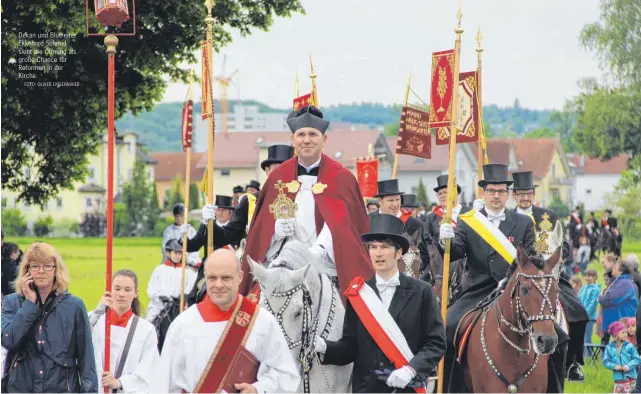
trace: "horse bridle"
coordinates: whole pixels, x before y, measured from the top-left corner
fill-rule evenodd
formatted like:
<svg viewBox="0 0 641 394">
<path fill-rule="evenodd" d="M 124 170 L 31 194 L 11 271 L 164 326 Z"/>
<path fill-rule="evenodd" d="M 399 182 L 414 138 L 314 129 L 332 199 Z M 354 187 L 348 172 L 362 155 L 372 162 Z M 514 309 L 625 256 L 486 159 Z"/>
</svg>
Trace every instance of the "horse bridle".
<svg viewBox="0 0 641 394">
<path fill-rule="evenodd" d="M 403 262 L 405 270 L 404 274 L 411 277 L 415 277 L 412 269 L 412 265 L 415 259 L 418 255 L 415 251 L 411 250 L 408 250 L 401 258 Z"/>
<path fill-rule="evenodd" d="M 301 346 L 298 359 L 301 365 L 301 374 L 303 377 L 304 393 L 310 393 L 309 379 L 309 375 L 313 365 L 314 358 L 317 357 L 314 343 L 320 319 L 320 312 L 322 309 L 323 301 L 322 297 L 323 291 L 323 279 L 320 273 L 318 274 L 321 285 L 318 307 L 316 311 L 316 316 L 313 322 L 310 322 L 312 316 L 312 301 L 310 292 L 305 283 L 300 284 L 291 289 L 284 292 L 276 293 L 268 293 L 269 296 L 282 298 L 286 298 L 285 302 L 276 313 L 269 303 L 267 297 L 263 298 L 265 307 L 276 319 L 290 350 L 298 346 Z M 301 291 L 303 294 L 303 323 L 301 339 L 294 341 L 288 334 L 283 325 L 283 315 L 295 294 Z M 336 305 L 335 291 L 332 291 L 332 298 L 327 320 L 326 324 L 320 337 L 326 340 L 329 334 L 334 320 Z M 279 266 L 291 270 L 293 269 L 286 265 Z M 326 386 L 330 388 L 329 383 L 325 375 Z M 261 291 L 265 293 L 265 288 L 261 285 Z"/>
<path fill-rule="evenodd" d="M 498 332 L 507 343 L 521 354 L 529 355 L 532 347 L 531 341 L 528 341 L 528 348 L 524 349 L 520 347 L 508 338 L 501 329 L 501 323 L 503 323 L 512 331 L 522 336 L 527 335 L 532 336 L 532 322 L 550 320 L 555 321 L 556 308 L 558 297 L 558 292 L 556 301 L 551 303 L 549 295 L 553 281 L 558 279 L 557 274 L 525 274 L 518 271 L 510 296 L 510 306 L 514 311 L 514 301 L 516 301 L 516 326 L 509 322 L 504 316 L 498 304 L 498 300 L 494 302 L 496 323 Z M 532 365 L 515 383 L 511 384 L 499 370 L 491 358 L 489 354 L 485 338 L 485 331 L 486 321 L 489 309 L 489 307 L 484 310 L 481 327 L 481 343 L 483 352 L 488 363 L 497 376 L 506 386 L 509 393 L 516 393 L 520 386 L 535 369 L 538 363 L 539 353 L 535 354 L 534 360 Z M 530 316 L 524 311 L 520 297 L 520 277 L 531 279 L 533 284 L 542 295 L 543 299 L 540 311 L 538 315 Z M 545 290 L 540 286 L 536 280 L 545 279 L 546 283 Z M 550 306 L 551 316 L 544 313 L 546 304 Z"/>
</svg>

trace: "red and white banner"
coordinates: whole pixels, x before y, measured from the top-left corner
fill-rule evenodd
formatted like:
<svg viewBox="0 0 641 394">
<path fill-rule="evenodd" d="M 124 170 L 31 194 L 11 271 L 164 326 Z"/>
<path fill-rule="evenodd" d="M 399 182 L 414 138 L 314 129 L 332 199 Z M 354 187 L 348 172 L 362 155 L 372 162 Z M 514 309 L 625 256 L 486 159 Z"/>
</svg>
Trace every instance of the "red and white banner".
<svg viewBox="0 0 641 394">
<path fill-rule="evenodd" d="M 182 114 L 182 143 L 183 151 L 187 151 L 185 150 L 192 147 L 193 116 L 193 100 L 189 100 L 183 105 Z"/>
<path fill-rule="evenodd" d="M 345 292 L 345 294 L 363 324 L 379 348 L 394 365 L 397 369 L 406 366 L 414 356 L 403 334 L 398 326 L 381 300 L 370 286 L 366 284 L 363 278 L 359 276 L 354 278 Z M 416 393 L 426 393 L 425 388 L 415 388 Z"/>
<path fill-rule="evenodd" d="M 401 154 L 410 155 L 426 159 L 431 159 L 431 132 L 429 126 L 429 113 L 405 106 L 403 106 L 401 113 L 397 142 L 396 153 Z"/>
<path fill-rule="evenodd" d="M 458 109 L 459 107 L 458 120 L 456 125 L 457 131 L 456 143 L 464 143 L 477 142 L 479 137 L 479 132 L 480 128 L 478 116 L 478 94 L 477 90 L 478 82 L 476 71 L 459 73 Z M 450 127 L 442 127 L 437 130 L 436 137 L 436 145 L 442 145 L 449 144 L 450 131 Z"/>
<path fill-rule="evenodd" d="M 377 194 L 378 170 L 378 159 L 375 157 L 369 157 L 365 158 L 358 158 L 356 161 L 357 175 L 357 179 L 361 193 L 363 197 L 372 197 Z"/>
<path fill-rule="evenodd" d="M 436 52 L 432 53 L 431 87 L 431 95 L 429 117 L 430 128 L 450 126 L 452 119 L 453 79 L 454 62 L 455 60 L 454 49 L 444 51 Z"/>
<path fill-rule="evenodd" d="M 314 104 L 313 100 L 313 96 L 312 93 L 309 93 L 304 95 L 294 98 L 293 103 L 293 109 L 296 111 L 302 107 L 308 106 Z"/>
</svg>

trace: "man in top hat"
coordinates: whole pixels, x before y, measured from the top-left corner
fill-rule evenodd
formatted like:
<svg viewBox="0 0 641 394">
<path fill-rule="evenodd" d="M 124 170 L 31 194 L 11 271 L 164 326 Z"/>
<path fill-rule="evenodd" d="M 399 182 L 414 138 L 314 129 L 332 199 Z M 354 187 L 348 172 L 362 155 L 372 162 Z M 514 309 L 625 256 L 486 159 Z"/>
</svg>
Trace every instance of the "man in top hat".
<svg viewBox="0 0 641 394">
<path fill-rule="evenodd" d="M 186 233 L 188 240 L 198 237 L 197 236 L 197 232 L 189 223 L 185 221 L 184 213 L 185 211 L 184 204 L 180 203 L 174 205 L 172 212 L 174 217 L 174 223 L 165 228 L 163 232 L 162 245 L 162 259 L 161 264 L 168 260 L 168 255 L 165 247 L 168 242 L 173 239 L 182 239 L 182 235 Z M 190 250 L 187 256 L 187 263 L 192 266 L 196 267 L 200 267 L 201 263 L 201 259 L 197 249 L 195 250 Z"/>
<path fill-rule="evenodd" d="M 417 211 L 419 207 L 416 194 L 407 193 L 402 195 L 401 196 L 401 209 L 410 212 L 412 217 L 417 218 Z"/>
<path fill-rule="evenodd" d="M 230 220 L 235 209 L 233 205 L 233 198 L 229 196 L 221 195 L 216 195 L 215 204 L 217 208 L 216 211 L 216 224 L 219 226 L 225 226 Z"/>
<path fill-rule="evenodd" d="M 338 162 L 321 152 L 328 137 L 325 133 L 330 123 L 323 118 L 322 112 L 313 106 L 305 106 L 289 114 L 287 122 L 292 132 L 292 142 L 297 156 L 286 161 L 270 173 L 259 196 L 251 224 L 252 236 L 247 239 L 245 255 L 260 263 L 271 261 L 287 241 L 294 238 L 308 245 L 311 251 L 324 263 L 328 274 L 336 278 L 343 292 L 352 278 L 358 275 L 370 276 L 373 272 L 366 249 L 361 245 L 359 236 L 369 228 L 364 202 L 356 179 L 352 173 Z M 244 275 L 240 293 L 247 294 L 254 283 L 247 260 L 244 256 L 242 260 Z M 276 218 L 272 212 L 282 213 L 287 212 L 286 218 Z M 252 292 L 256 293 L 259 286 L 254 286 Z"/>
<path fill-rule="evenodd" d="M 584 340 L 585 329 L 590 317 L 570 284 L 569 279 L 563 270 L 559 279 L 559 297 L 564 309 L 569 328 L 568 333 L 570 338 L 566 360 L 566 366 L 568 370 L 567 376 L 570 381 L 583 381 L 584 377 L 578 368 L 578 364 L 583 364 Z M 535 225 L 535 233 L 545 232 L 549 234 L 557 224 L 558 218 L 555 211 L 533 205 L 535 190 L 538 186 L 534 184 L 532 170 L 512 173 L 514 183 L 512 189 L 514 198 L 517 204 L 515 212 L 533 217 Z M 562 254 L 565 260 L 572 261 L 569 245 L 564 241 Z"/>
<path fill-rule="evenodd" d="M 404 224 L 404 230 L 409 236 L 420 240 L 423 236 L 423 223 L 412 215 L 412 211 L 402 208 L 402 197 L 405 193 L 400 191 L 397 178 L 388 180 L 378 181 L 377 195 L 373 196 L 378 199 L 380 207 L 378 212 L 384 214 L 389 214 L 398 217 Z M 429 262 L 429 258 L 426 244 L 420 242 L 419 249 L 421 260 L 421 266 L 425 266 Z"/>
<path fill-rule="evenodd" d="M 260 192 L 260 184 L 259 182 L 255 180 L 251 180 L 247 186 L 246 184 L 246 193 L 248 193 L 255 194 Z"/>
<path fill-rule="evenodd" d="M 240 243 L 246 236 L 249 230 L 249 224 L 252 218 L 258 193 L 245 193 L 240 199 L 238 204 L 232 212 L 231 217 L 224 226 L 214 222 L 214 243 L 215 249 L 227 245 L 240 245 Z M 293 157 L 294 151 L 293 147 L 286 145 L 278 145 L 273 145 L 268 148 L 268 157 L 261 162 L 261 167 L 267 175 L 276 168 L 283 162 Z M 199 229 L 197 239 L 188 241 L 188 250 L 198 250 L 205 245 L 205 255 L 207 256 L 206 244 L 207 234 L 207 225 L 208 220 L 217 218 L 217 205 L 206 204 L 202 209 L 203 223 Z M 200 281 L 202 278 L 202 269 L 199 273 L 198 281 L 202 286 L 194 286 L 195 291 L 190 296 L 191 303 L 201 299 L 204 294 L 204 287 Z"/>
<path fill-rule="evenodd" d="M 240 199 L 243 195 L 244 193 L 244 189 L 242 186 L 238 185 L 233 188 L 233 192 L 232 196 L 233 200 L 233 205 L 234 207 L 238 205 Z"/>
<path fill-rule="evenodd" d="M 447 346 L 445 357 L 444 392 L 466 392 L 462 368 L 455 361 L 455 336 L 457 327 L 462 317 L 490 295 L 505 277 L 512 262 L 508 262 L 486 241 L 465 222 L 458 219 L 455 232 L 453 223 L 441 223 L 439 236 L 442 244 L 447 239 L 451 239 L 451 260 L 467 257 L 466 285 L 456 302 L 448 309 L 446 326 Z M 516 247 L 520 244 L 530 256 L 536 254 L 534 226 L 531 218 L 506 209 L 506 203 L 509 197 L 509 188 L 513 182 L 508 176 L 508 166 L 501 164 L 487 164 L 483 166 L 484 179 L 477 183 L 483 190 L 483 198 L 486 206 L 479 211 L 488 218 L 491 224 L 497 227 L 506 240 Z M 555 352 L 550 358 L 548 365 L 549 374 L 548 383 L 548 392 L 562 392 L 564 371 L 563 360 L 564 353 Z M 559 329 L 557 333 L 560 345 L 567 342 L 567 336 Z"/>
<path fill-rule="evenodd" d="M 614 236 L 617 242 L 617 247 L 615 251 L 615 255 L 621 256 L 622 234 L 618 230 L 618 222 L 616 218 L 612 216 L 612 209 L 606 209 L 604 215 L 602 219 L 602 227 L 604 231 L 610 231 Z"/>
<path fill-rule="evenodd" d="M 438 203 L 426 217 L 423 229 L 423 244 L 430 245 L 438 244 L 439 240 L 439 231 L 442 219 L 446 211 L 447 200 L 448 196 L 447 190 L 448 180 L 448 175 L 441 175 L 437 177 L 437 186 L 433 189 L 437 196 Z M 428 257 L 421 269 L 423 279 L 430 279 L 440 287 L 442 280 L 442 272 L 431 272 L 430 266 L 429 253 Z M 459 214 L 469 211 L 469 209 L 462 206 L 457 200 L 457 204 L 452 209 L 451 221 L 455 226 Z M 456 263 L 453 259 L 451 266 L 458 264 L 464 264 L 464 258 Z M 460 193 L 461 189 L 460 185 L 456 184 L 457 194 L 460 198 Z"/>
<path fill-rule="evenodd" d="M 342 338 L 338 341 L 326 341 L 316 336 L 315 350 L 322 354 L 322 364 L 343 365 L 353 363 L 352 391 L 385 393 L 397 389 L 401 392 L 411 392 L 424 385 L 444 354 L 446 345 L 444 328 L 437 300 L 431 284 L 409 277 L 398 271 L 398 262 L 409 247 L 409 241 L 404 235 L 404 224 L 399 218 L 385 214 L 374 214 L 371 218 L 371 230 L 361 236 L 367 247 L 371 261 L 377 273 L 365 282 L 363 276 L 353 279 L 348 291 Z M 389 352 L 390 348 L 396 348 L 403 356 L 400 360 Z M 402 340 L 389 340 L 391 333 L 401 333 Z M 383 332 L 388 335 L 376 335 Z"/>
</svg>

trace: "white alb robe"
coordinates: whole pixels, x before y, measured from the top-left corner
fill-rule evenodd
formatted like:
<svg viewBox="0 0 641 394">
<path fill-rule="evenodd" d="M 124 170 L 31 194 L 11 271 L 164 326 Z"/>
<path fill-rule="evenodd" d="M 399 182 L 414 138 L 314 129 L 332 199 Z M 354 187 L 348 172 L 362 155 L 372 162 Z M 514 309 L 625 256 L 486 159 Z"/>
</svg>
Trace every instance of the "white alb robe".
<svg viewBox="0 0 641 394">
<path fill-rule="evenodd" d="M 317 245 L 322 247 L 327 252 L 327 256 L 334 265 L 335 263 L 332 234 L 326 223 L 317 236 L 316 231 L 315 204 L 314 195 L 312 191 L 313 185 L 317 183 L 318 176 L 302 175 L 297 178 L 301 185 L 296 195 L 295 200 L 297 206 L 294 238 L 306 244 L 310 247 Z M 273 236 L 266 255 L 268 261 L 273 259 L 281 248 L 282 240 L 278 240 Z M 311 166 L 306 168 L 308 171 L 321 165 L 319 160 Z M 333 272 L 334 277 L 337 274 Z"/>
<path fill-rule="evenodd" d="M 182 235 L 180 231 L 180 226 L 173 224 L 165 228 L 163 232 L 162 247 L 162 253 L 163 263 L 168 260 L 168 256 L 165 247 L 166 243 L 171 239 L 182 240 Z M 195 267 L 199 267 L 202 260 L 200 256 L 198 251 L 187 254 L 187 264 Z M 187 236 L 190 240 L 196 235 L 196 231 L 190 224 Z"/>
<path fill-rule="evenodd" d="M 152 393 L 152 383 L 155 378 L 160 358 L 157 346 L 157 336 L 154 326 L 142 318 L 139 318 L 120 379 L 123 388 L 118 392 L 131 393 Z M 98 375 L 99 393 L 104 392 L 101 382 L 101 375 L 103 371 L 105 343 L 105 314 L 103 314 L 92 328 L 92 337 L 96 366 L 96 371 Z M 111 325 L 110 362 L 110 371 L 115 374 L 123 351 L 127 336 L 133 320 L 133 315 L 127 323 L 127 327 Z"/>
<path fill-rule="evenodd" d="M 150 300 L 147 310 L 146 317 L 147 321 L 152 322 L 160 314 L 163 309 L 164 305 L 160 298 L 162 296 L 180 298 L 182 271 L 182 265 L 178 264 L 174 266 L 170 266 L 164 263 L 155 268 L 149 281 L 147 292 Z M 197 279 L 197 271 L 194 267 L 186 266 L 184 293 L 186 294 L 190 293 Z"/>
<path fill-rule="evenodd" d="M 214 322 L 205 322 L 196 305 L 193 305 L 175 319 L 170 326 L 164 343 L 160 363 L 155 381 L 154 392 L 179 393 L 183 390 L 187 392 L 193 392 L 213 353 L 228 321 Z M 268 311 L 260 307 L 258 315 L 245 344 L 246 349 L 255 356 L 260 363 L 257 375 L 258 382 L 246 382 L 253 385 L 259 393 L 272 393 L 295 392 L 300 384 L 300 377 L 284 337 L 275 319 Z"/>
</svg>

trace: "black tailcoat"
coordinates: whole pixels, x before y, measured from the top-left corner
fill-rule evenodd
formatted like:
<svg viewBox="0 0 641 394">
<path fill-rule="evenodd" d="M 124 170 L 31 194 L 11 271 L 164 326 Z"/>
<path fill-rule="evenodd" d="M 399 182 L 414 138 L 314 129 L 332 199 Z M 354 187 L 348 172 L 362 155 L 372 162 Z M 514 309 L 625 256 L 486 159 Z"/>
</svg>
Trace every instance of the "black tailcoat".
<svg viewBox="0 0 641 394">
<path fill-rule="evenodd" d="M 391 302 L 389 309 L 391 315 L 403 334 L 414 356 L 408 363 L 425 382 L 429 374 L 434 370 L 444 353 L 446 347 L 444 327 L 436 297 L 432 287 L 425 282 L 408 277 L 401 273 L 399 277 L 400 284 L 397 288 Z M 395 370 L 394 366 L 378 347 L 349 302 L 347 304 L 342 338 L 335 342 L 327 341 L 327 349 L 323 359 L 323 364 L 340 365 L 354 364 L 352 383 L 352 392 L 392 392 L 393 388 L 388 387 L 384 381 L 379 381 L 374 371 L 386 369 Z M 375 277 L 366 282 L 378 296 Z M 413 389 L 398 390 L 398 392 L 414 392 Z"/>
<path fill-rule="evenodd" d="M 426 245 L 434 244 L 438 244 L 439 239 L 440 235 L 440 228 L 442 217 L 438 215 L 431 211 L 425 218 L 425 222 L 423 226 L 423 243 Z M 430 265 L 429 254 L 425 262 L 425 266 L 421 266 L 421 272 L 423 272 L 428 269 L 429 269 Z M 459 215 L 467 212 L 471 209 L 464 206 L 462 206 L 461 211 Z M 432 273 L 432 276 L 436 275 L 436 273 Z M 453 262 L 454 260 L 450 260 Z"/>
</svg>

